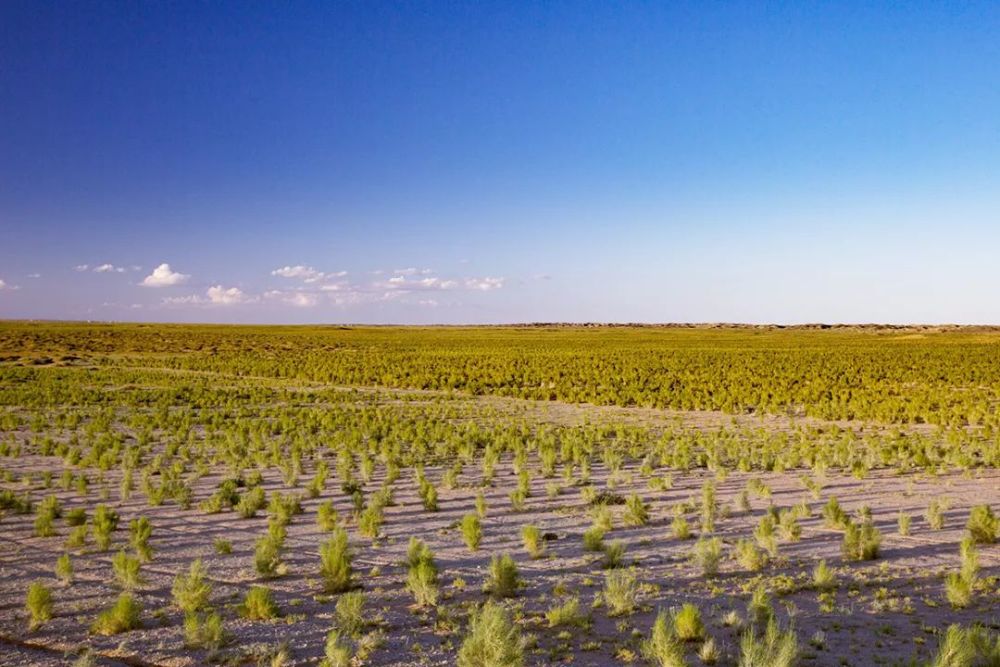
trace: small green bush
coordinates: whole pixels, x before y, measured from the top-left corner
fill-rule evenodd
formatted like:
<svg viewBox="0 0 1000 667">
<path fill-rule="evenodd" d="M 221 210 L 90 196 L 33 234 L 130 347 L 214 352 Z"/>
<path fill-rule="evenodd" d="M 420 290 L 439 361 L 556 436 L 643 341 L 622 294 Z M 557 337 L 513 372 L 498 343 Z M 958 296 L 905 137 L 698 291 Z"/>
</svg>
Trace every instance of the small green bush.
<svg viewBox="0 0 1000 667">
<path fill-rule="evenodd" d="M 692 553 L 692 559 L 701 569 L 704 576 L 713 576 L 717 574 L 722 557 L 721 541 L 718 537 L 710 538 L 701 537 L 695 544 Z"/>
<path fill-rule="evenodd" d="M 849 522 L 845 527 L 842 545 L 843 556 L 849 560 L 861 561 L 877 559 L 880 551 L 881 536 L 877 528 L 871 523 L 866 522 L 860 524 Z"/>
<path fill-rule="evenodd" d="M 90 629 L 93 634 L 107 636 L 129 631 L 140 627 L 141 606 L 130 593 L 125 592 L 119 595 L 113 607 L 100 613 Z"/>
<path fill-rule="evenodd" d="M 482 536 L 481 520 L 477 514 L 466 514 L 461 521 L 460 528 L 463 539 L 467 547 L 472 551 L 476 551 L 479 547 Z"/>
<path fill-rule="evenodd" d="M 759 636 L 753 627 L 748 628 L 741 637 L 738 667 L 792 667 L 796 662 L 798 654 L 798 641 L 794 630 L 782 630 L 775 619 L 771 618 L 767 624 L 765 631 Z"/>
<path fill-rule="evenodd" d="M 182 572 L 177 574 L 173 582 L 171 590 L 174 603 L 182 611 L 186 614 L 193 614 L 203 609 L 207 606 L 212 590 L 212 584 L 206 580 L 204 567 L 201 559 L 196 559 L 190 565 L 187 573 Z"/>
<path fill-rule="evenodd" d="M 115 511 L 105 505 L 97 505 L 93 519 L 93 534 L 97 548 L 101 551 L 106 551 L 110 548 L 112 533 L 117 529 L 119 521 L 119 516 Z"/>
<path fill-rule="evenodd" d="M 472 615 L 467 633 L 458 652 L 457 661 L 458 667 L 521 667 L 524 663 L 524 641 L 519 630 L 502 606 L 488 600 L 483 607 Z"/>
<path fill-rule="evenodd" d="M 149 562 L 153 556 L 153 550 L 149 543 L 152 532 L 152 525 L 148 518 L 144 517 L 138 517 L 130 522 L 130 543 L 138 558 L 142 562 Z"/>
<path fill-rule="evenodd" d="M 684 655 L 684 647 L 674 634 L 667 613 L 661 611 L 657 616 L 648 638 L 643 641 L 641 649 L 643 656 L 649 661 L 659 667 L 687 667 L 687 662 Z"/>
<path fill-rule="evenodd" d="M 521 532 L 522 540 L 525 549 L 532 558 L 535 559 L 542 557 L 545 551 L 545 545 L 541 530 L 536 526 L 532 525 L 528 525 L 523 527 Z"/>
<path fill-rule="evenodd" d="M 630 570 L 611 570 L 606 575 L 602 598 L 608 609 L 608 615 L 612 617 L 630 614 L 636 609 L 638 602 L 638 584 L 635 576 Z"/>
<path fill-rule="evenodd" d="M 25 606 L 29 616 L 29 629 L 34 630 L 50 620 L 53 614 L 53 599 L 51 591 L 46 585 L 40 582 L 34 582 L 29 585 L 26 596 Z"/>
<path fill-rule="evenodd" d="M 494 556 L 491 560 L 487 587 L 491 595 L 498 598 L 511 597 L 516 595 L 520 582 L 517 566 L 512 557 L 506 553 L 498 556 Z"/>
<path fill-rule="evenodd" d="M 115 579 L 119 586 L 126 591 L 130 591 L 142 585 L 143 581 L 141 574 L 141 562 L 138 558 L 129 556 L 123 548 L 112 559 L 112 566 Z"/>
<path fill-rule="evenodd" d="M 980 505 L 972 507 L 967 523 L 967 530 L 975 544 L 994 544 L 997 540 L 998 528 L 1000 528 L 1000 523 L 989 505 Z"/>
<path fill-rule="evenodd" d="M 240 607 L 239 612 L 242 617 L 248 620 L 270 620 L 275 618 L 280 614 L 277 606 L 273 599 L 271 590 L 265 586 L 253 585 L 248 591 Z"/>
<path fill-rule="evenodd" d="M 690 603 L 686 603 L 676 612 L 672 616 L 672 624 L 675 636 L 682 641 L 692 641 L 704 638 L 705 630 L 698 607 Z"/>
<path fill-rule="evenodd" d="M 57 559 L 55 567 L 55 575 L 64 585 L 68 585 L 72 583 L 74 578 L 74 571 L 70 555 L 65 553 Z"/>
<path fill-rule="evenodd" d="M 357 636 L 366 625 L 365 616 L 365 596 L 363 591 L 351 591 L 340 596 L 335 607 L 335 612 L 338 629 L 352 636 Z"/>
<path fill-rule="evenodd" d="M 328 593 L 337 593 L 349 590 L 352 586 L 352 561 L 353 557 L 349 545 L 347 532 L 339 528 L 333 531 L 331 538 L 320 546 L 320 575 L 323 582 L 323 588 Z"/>
</svg>

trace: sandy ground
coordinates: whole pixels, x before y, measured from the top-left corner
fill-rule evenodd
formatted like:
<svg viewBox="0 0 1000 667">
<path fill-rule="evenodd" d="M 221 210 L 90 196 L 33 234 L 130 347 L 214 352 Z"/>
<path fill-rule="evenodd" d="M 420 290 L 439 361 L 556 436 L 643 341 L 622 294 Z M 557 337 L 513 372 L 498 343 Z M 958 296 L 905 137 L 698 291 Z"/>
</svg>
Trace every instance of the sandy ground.
<svg viewBox="0 0 1000 667">
<path fill-rule="evenodd" d="M 616 493 L 639 493 L 649 505 L 651 523 L 628 529 L 621 522 L 622 506 L 614 506 L 615 526 L 604 541 L 621 540 L 626 546 L 626 560 L 644 585 L 637 613 L 613 619 L 598 605 L 604 577 L 599 555 L 583 552 L 582 537 L 592 518 L 579 490 L 562 480 L 535 477 L 525 511 L 514 512 L 508 497 L 517 480 L 509 460 L 504 460 L 486 496 L 488 511 L 480 550 L 467 550 L 455 524 L 473 508 L 481 471 L 469 466 L 451 491 L 439 483 L 440 511 L 427 513 L 419 502 L 412 470 L 394 484 L 396 504 L 386 509 L 382 538 L 374 544 L 350 524 L 356 579 L 365 592 L 370 626 L 386 636 L 368 665 L 452 665 L 469 606 L 487 599 L 482 589 L 491 556 L 509 552 L 516 560 L 525 586 L 508 604 L 517 609 L 523 631 L 533 638 L 528 664 L 616 665 L 628 662 L 659 611 L 694 601 L 724 655 L 719 664 L 734 664 L 741 631 L 722 625 L 723 616 L 732 609 L 744 616 L 750 591 L 758 580 L 782 593 L 773 596 L 780 619 L 795 624 L 806 665 L 896 664 L 930 655 L 941 629 L 952 623 L 997 623 L 1000 547 L 982 546 L 979 553 L 985 585 L 967 610 L 951 610 L 944 597 L 943 574 L 958 569 L 958 545 L 970 507 L 984 503 L 1000 507 L 1000 471 L 990 470 L 933 477 L 876 470 L 865 480 L 831 472 L 817 501 L 798 479 L 802 471 L 760 475 L 733 473 L 717 482 L 719 506 L 729 509 L 752 476 L 772 487 L 770 499 L 752 498 L 750 514 L 724 510 L 715 529 L 728 548 L 737 538 L 748 537 L 770 503 L 785 508 L 806 501 L 813 511 L 798 542 L 781 542 L 779 558 L 760 573 L 748 573 L 727 557 L 718 576 L 706 579 L 688 558 L 694 541 L 672 539 L 669 527 L 676 504 L 698 499 L 708 471 L 672 472 L 673 488 L 653 492 L 634 464 L 616 475 Z M 333 627 L 336 596 L 323 596 L 318 576 L 320 532 L 315 523 L 316 506 L 332 499 L 342 517 L 350 515 L 350 502 L 333 473 L 321 498 L 303 500 L 304 511 L 289 526 L 285 552 L 288 574 L 263 582 L 272 587 L 284 618 L 267 623 L 239 619 L 235 608 L 250 584 L 261 582 L 253 567 L 253 542 L 267 530 L 266 512 L 247 520 L 233 512 L 202 514 L 196 506 L 220 481 L 222 471 L 199 480 L 193 508 L 147 507 L 141 492 L 125 503 L 117 502 L 118 477 L 108 474 L 109 500 L 101 501 L 96 483 L 87 497 L 55 488 L 44 492 L 36 482 L 35 498 L 56 494 L 66 510 L 107 502 L 122 515 L 112 551 L 71 550 L 77 581 L 65 588 L 56 582 L 52 570 L 70 529 L 60 520 L 57 537 L 34 537 L 32 515 L 0 518 L 0 663 L 13 666 L 67 664 L 85 647 L 103 658 L 96 664 L 199 665 L 210 659 L 205 652 L 185 650 L 181 614 L 171 605 L 170 582 L 196 558 L 203 558 L 214 584 L 212 603 L 222 611 L 231 640 L 221 658 L 257 653 L 287 641 L 293 664 L 314 664 L 321 658 L 325 634 Z M 111 555 L 127 542 L 127 521 L 140 514 L 153 520 L 154 560 L 142 568 L 146 582 L 137 593 L 145 609 L 143 629 L 108 638 L 87 635 L 88 624 L 119 592 L 111 580 Z M 884 538 L 879 560 L 848 564 L 840 555 L 841 533 L 823 527 L 819 511 L 833 494 L 849 513 L 867 504 Z M 402 563 L 410 536 L 420 537 L 433 549 L 441 574 L 443 595 L 438 612 L 413 610 Z M 640 421 L 669 423 L 686 417 L 673 412 L 524 403 L 509 408 L 541 421 L 599 420 L 623 414 Z M 559 600 L 556 586 L 579 598 L 592 624 L 566 633 L 546 627 L 543 612 Z M 23 592 L 36 579 L 54 587 L 55 618 L 39 630 L 28 633 Z M 839 583 L 832 612 L 820 610 L 817 592 L 807 586 L 811 570 L 821 558 L 836 568 Z M 29 455 L 0 461 L 15 477 L 47 469 L 61 475 L 63 460 Z M 528 523 L 555 534 L 545 557 L 533 560 L 521 547 L 520 528 Z M 931 530 L 921 516 L 931 500 L 944 497 L 950 501 L 944 530 Z M 914 517 L 911 537 L 896 534 L 896 520 L 901 509 Z M 733 421 L 730 416 L 698 414 L 696 425 L 708 428 Z M 288 492 L 274 470 L 265 473 L 266 489 Z M 233 553 L 219 556 L 212 545 L 216 537 L 232 541 Z M 597 463 L 591 477 L 598 486 L 608 483 L 608 472 Z M 381 487 L 380 471 L 364 488 L 370 493 Z M 546 484 L 561 484 L 561 494 L 549 499 Z M 826 635 L 821 647 L 808 644 L 819 630 Z M 427 476 L 438 483 L 444 471 L 428 467 Z M 775 417 L 765 425 L 781 429 L 787 420 Z M 24 489 L 19 483 L 2 483 L 2 488 Z M 691 646 L 690 664 L 701 664 Z M 697 512 L 688 517 L 697 532 Z M 301 486 L 312 476 L 306 468 Z"/>
</svg>

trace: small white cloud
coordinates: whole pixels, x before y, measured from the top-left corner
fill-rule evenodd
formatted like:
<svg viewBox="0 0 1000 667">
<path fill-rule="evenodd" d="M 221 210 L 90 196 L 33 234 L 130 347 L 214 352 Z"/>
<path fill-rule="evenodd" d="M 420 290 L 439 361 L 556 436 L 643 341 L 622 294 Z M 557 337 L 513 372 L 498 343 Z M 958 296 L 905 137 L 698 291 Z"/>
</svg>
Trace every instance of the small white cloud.
<svg viewBox="0 0 1000 667">
<path fill-rule="evenodd" d="M 178 305 L 200 305 L 206 303 L 206 299 L 197 295 L 186 295 L 188 296 L 172 297 L 167 297 L 163 298 L 162 303 L 169 306 Z"/>
<path fill-rule="evenodd" d="M 185 282 L 191 276 L 173 271 L 168 263 L 162 263 L 153 270 L 154 271 L 142 281 L 141 285 L 148 287 L 160 287 L 177 285 Z"/>
<path fill-rule="evenodd" d="M 0 290 L 6 289 L 7 287 L 6 283 L 4 280 L 0 279 Z"/>
<path fill-rule="evenodd" d="M 228 305 L 244 303 L 250 299 L 237 287 L 225 288 L 220 285 L 209 287 L 206 292 L 209 302 L 213 304 Z"/>
<path fill-rule="evenodd" d="M 271 275 L 291 279 L 298 279 L 308 283 L 316 282 L 323 279 L 327 274 L 309 266 L 299 265 L 287 266 L 271 271 Z"/>
<path fill-rule="evenodd" d="M 33 279 L 37 279 L 41 277 L 41 273 L 32 273 L 27 275 L 27 277 Z"/>
<path fill-rule="evenodd" d="M 311 307 L 316 305 L 319 301 L 319 297 L 316 293 L 295 291 L 270 290 L 263 295 L 265 299 L 280 301 L 284 303 L 298 307 Z"/>
<path fill-rule="evenodd" d="M 428 275 L 434 272 L 430 269 L 426 268 L 420 269 L 413 267 L 401 269 L 396 269 L 393 273 L 397 275 L 409 276 L 418 275 Z"/>
<path fill-rule="evenodd" d="M 466 288 L 475 290 L 488 291 L 502 288 L 505 282 L 505 278 L 486 277 L 482 278 L 472 278 L 466 279 L 465 284 Z"/>
<path fill-rule="evenodd" d="M 78 272 L 84 272 L 88 270 L 90 265 L 86 264 L 81 264 L 74 267 L 74 270 Z"/>
<path fill-rule="evenodd" d="M 94 268 L 93 271 L 97 273 L 121 273 L 126 270 L 122 267 L 117 267 L 109 263 L 105 263 Z"/>
</svg>

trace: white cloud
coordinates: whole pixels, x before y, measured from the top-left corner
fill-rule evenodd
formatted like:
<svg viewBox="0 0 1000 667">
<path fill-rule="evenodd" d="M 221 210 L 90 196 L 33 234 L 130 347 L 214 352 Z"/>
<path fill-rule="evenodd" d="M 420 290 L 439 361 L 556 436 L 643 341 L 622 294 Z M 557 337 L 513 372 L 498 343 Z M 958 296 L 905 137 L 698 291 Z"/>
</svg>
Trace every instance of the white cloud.
<svg viewBox="0 0 1000 667">
<path fill-rule="evenodd" d="M 84 272 L 88 270 L 90 265 L 86 264 L 81 264 L 74 267 L 74 270 L 78 272 Z"/>
<path fill-rule="evenodd" d="M 245 303 L 250 300 L 244 292 L 237 287 L 225 288 L 220 285 L 209 287 L 206 292 L 209 302 L 213 304 L 226 305 Z"/>
<path fill-rule="evenodd" d="M 445 279 L 434 276 L 419 278 L 409 278 L 405 275 L 397 274 L 385 281 L 375 283 L 374 287 L 378 289 L 408 292 L 415 291 L 444 291 L 461 289 L 486 291 L 503 288 L 505 282 L 505 278 L 485 277 L 473 277 L 461 279 Z"/>
<path fill-rule="evenodd" d="M 142 281 L 141 285 L 148 287 L 160 287 L 177 285 L 185 282 L 191 276 L 172 271 L 169 263 L 162 263 L 153 270 L 153 272 Z"/>
<path fill-rule="evenodd" d="M 285 266 L 271 271 L 271 275 L 291 279 L 298 279 L 308 283 L 315 282 L 321 280 L 325 277 L 324 273 L 310 266 L 298 265 L 293 266 Z"/>
<path fill-rule="evenodd" d="M 41 277 L 41 273 L 32 273 L 27 275 L 27 277 L 32 279 L 36 279 Z"/>
<path fill-rule="evenodd" d="M 109 263 L 106 263 L 101 265 L 94 267 L 93 271 L 97 273 L 111 273 L 109 272 L 121 273 L 126 270 L 122 267 L 117 267 Z"/>
<path fill-rule="evenodd" d="M 5 281 L 1 279 L 0 280 L 0 290 L 6 289 L 7 286 Z"/>
<path fill-rule="evenodd" d="M 319 295 L 311 292 L 271 290 L 263 294 L 265 299 L 280 301 L 287 304 L 299 307 L 311 307 L 317 305 L 319 301 Z"/>
<path fill-rule="evenodd" d="M 7 283 L 2 279 L 0 279 L 0 291 L 12 291 L 19 290 L 20 286 Z"/>
<path fill-rule="evenodd" d="M 505 278 L 487 277 L 481 278 L 469 278 L 465 280 L 465 286 L 469 289 L 484 291 L 488 291 L 502 288 L 505 282 Z"/>
<path fill-rule="evenodd" d="M 162 299 L 162 303 L 169 306 L 180 305 L 202 305 L 206 303 L 206 299 L 197 295 L 186 295 L 188 296 L 172 297 L 166 297 Z"/>
<path fill-rule="evenodd" d="M 427 275 L 434 272 L 430 269 L 426 268 L 420 269 L 413 267 L 401 269 L 396 269 L 393 273 L 397 275 L 403 275 L 407 276 L 418 275 Z"/>
</svg>

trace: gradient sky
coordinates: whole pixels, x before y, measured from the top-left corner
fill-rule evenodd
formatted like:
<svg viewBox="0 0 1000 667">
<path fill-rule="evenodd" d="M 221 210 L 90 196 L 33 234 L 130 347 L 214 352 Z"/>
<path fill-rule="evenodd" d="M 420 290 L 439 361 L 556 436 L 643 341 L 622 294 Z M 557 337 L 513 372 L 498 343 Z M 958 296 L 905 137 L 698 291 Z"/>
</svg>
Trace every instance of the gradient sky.
<svg viewBox="0 0 1000 667">
<path fill-rule="evenodd" d="M 444 323 L 551 321 L 943 322 L 1000 323 L 1000 3 L 899 3 L 329 2 L 254 3 L 0 2 L 0 317 L 160 321 Z"/>
</svg>

